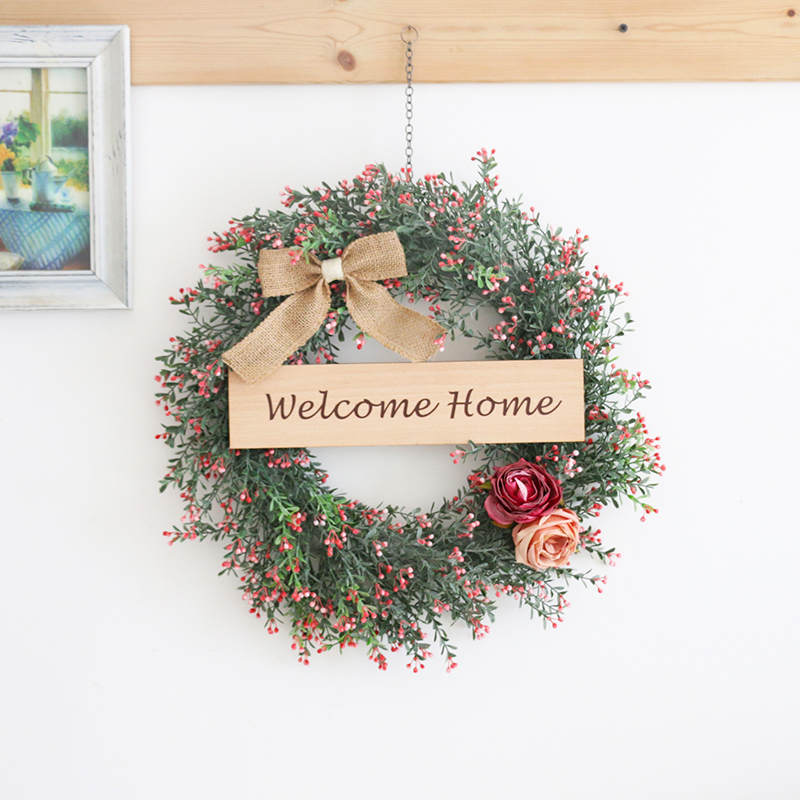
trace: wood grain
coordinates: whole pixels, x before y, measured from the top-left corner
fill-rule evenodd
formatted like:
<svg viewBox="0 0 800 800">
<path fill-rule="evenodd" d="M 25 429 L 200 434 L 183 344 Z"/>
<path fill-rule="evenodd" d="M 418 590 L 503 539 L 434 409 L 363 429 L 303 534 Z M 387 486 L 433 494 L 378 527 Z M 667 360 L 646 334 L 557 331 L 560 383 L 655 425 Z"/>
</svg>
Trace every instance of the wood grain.
<svg viewBox="0 0 800 800">
<path fill-rule="evenodd" d="M 0 24 L 128 24 L 132 31 L 134 84 L 339 83 L 404 82 L 404 46 L 398 37 L 405 24 L 415 25 L 420 35 L 415 47 L 415 80 L 423 82 L 793 80 L 800 79 L 800 6 L 766 0 L 585 0 L 254 0 L 76 0 L 2 0 Z"/>
<path fill-rule="evenodd" d="M 260 383 L 249 386 L 231 372 L 229 378 L 230 448 L 268 448 L 367 445 L 545 442 L 583 441 L 584 433 L 583 361 L 579 360 L 548 360 L 540 361 L 505 361 L 283 366 Z"/>
</svg>

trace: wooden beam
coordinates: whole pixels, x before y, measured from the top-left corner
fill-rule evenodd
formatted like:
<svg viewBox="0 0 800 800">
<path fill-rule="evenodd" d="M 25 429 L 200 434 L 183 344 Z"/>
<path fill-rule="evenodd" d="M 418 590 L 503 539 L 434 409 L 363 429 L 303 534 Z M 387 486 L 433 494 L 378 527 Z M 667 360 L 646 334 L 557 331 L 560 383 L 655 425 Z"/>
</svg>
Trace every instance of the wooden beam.
<svg viewBox="0 0 800 800">
<path fill-rule="evenodd" d="M 132 76 L 134 84 L 321 83 L 403 82 L 404 78 L 404 46 L 398 37 L 405 24 L 415 25 L 420 35 L 415 47 L 415 81 L 426 82 L 800 80 L 800 1 L 750 0 L 498 0 L 113 0 L 2 0 L 0 24 L 129 24 L 132 37 Z"/>
</svg>

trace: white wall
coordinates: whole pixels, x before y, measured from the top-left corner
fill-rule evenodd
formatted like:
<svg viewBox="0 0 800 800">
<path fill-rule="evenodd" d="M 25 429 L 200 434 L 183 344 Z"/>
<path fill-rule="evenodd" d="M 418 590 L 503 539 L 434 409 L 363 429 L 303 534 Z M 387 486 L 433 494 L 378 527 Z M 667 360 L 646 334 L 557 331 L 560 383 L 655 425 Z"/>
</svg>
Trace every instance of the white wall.
<svg viewBox="0 0 800 800">
<path fill-rule="evenodd" d="M 456 628 L 461 667 L 449 676 L 438 659 L 416 677 L 397 660 L 382 674 L 360 652 L 316 657 L 306 669 L 295 662 L 286 635 L 267 636 L 239 598 L 233 579 L 218 578 L 222 545 L 207 542 L 168 547 L 161 533 L 182 514 L 177 494 L 156 491 L 169 451 L 154 439 L 162 419 L 153 402 L 155 357 L 184 322 L 166 298 L 199 278 L 198 264 L 208 261 L 205 238 L 233 216 L 276 205 L 280 188 L 351 177 L 371 160 L 402 166 L 402 86 L 136 88 L 133 93 L 134 311 L 127 312 L 42 312 L 1 314 L 0 479 L 0 643 L 0 796 L 12 800 L 152 800 L 232 797 L 528 797 L 601 800 L 798 798 L 800 610 L 796 580 L 800 551 L 797 518 L 797 335 L 800 84 L 418 86 L 415 122 L 416 173 L 444 170 L 471 180 L 471 154 L 481 146 L 498 148 L 502 186 L 539 208 L 545 221 L 590 233 L 590 260 L 627 284 L 637 329 L 622 353 L 623 362 L 650 377 L 655 388 L 643 408 L 653 431 L 662 436 L 668 471 L 654 501 L 662 512 L 643 526 L 632 508 L 601 517 L 606 538 L 625 554 L 602 595 L 575 587 L 565 624 L 545 632 L 509 602 L 483 642 Z M 358 454 L 369 467 L 356 474 L 344 455 L 328 454 L 333 481 L 367 499 L 414 503 L 423 489 L 397 481 L 423 461 L 419 451 Z M 424 462 L 445 485 L 455 479 L 444 449 L 425 450 Z"/>
</svg>

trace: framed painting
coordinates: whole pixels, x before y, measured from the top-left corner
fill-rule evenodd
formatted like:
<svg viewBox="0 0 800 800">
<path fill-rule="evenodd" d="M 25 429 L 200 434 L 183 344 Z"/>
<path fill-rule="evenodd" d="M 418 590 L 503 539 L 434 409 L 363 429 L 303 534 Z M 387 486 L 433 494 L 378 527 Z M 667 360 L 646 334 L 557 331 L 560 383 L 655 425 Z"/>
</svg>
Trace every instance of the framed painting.
<svg viewBox="0 0 800 800">
<path fill-rule="evenodd" d="M 91 309 L 130 308 L 129 267 L 129 149 L 128 134 L 130 73 L 129 58 L 129 34 L 127 26 L 0 26 L 0 309 Z"/>
</svg>

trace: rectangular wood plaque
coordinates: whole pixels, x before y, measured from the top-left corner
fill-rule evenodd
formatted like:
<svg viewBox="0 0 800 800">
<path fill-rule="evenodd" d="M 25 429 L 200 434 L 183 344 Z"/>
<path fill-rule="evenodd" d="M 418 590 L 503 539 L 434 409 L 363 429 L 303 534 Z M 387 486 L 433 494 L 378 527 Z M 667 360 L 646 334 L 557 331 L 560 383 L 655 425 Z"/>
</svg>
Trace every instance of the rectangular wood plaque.
<svg viewBox="0 0 800 800">
<path fill-rule="evenodd" d="M 586 0 L 577 3 L 564 0 L 290 0 L 227 0 L 220 2 L 189 0 L 131 0 L 67 2 L 60 0 L 2 0 L 0 22 L 4 25 L 58 24 L 87 25 L 129 24 L 132 42 L 132 79 L 134 84 L 405 83 L 405 48 L 399 34 L 410 23 L 420 32 L 414 47 L 414 82 L 441 82 L 800 80 L 800 12 L 793 3 L 770 0 Z"/>
<path fill-rule="evenodd" d="M 231 449 L 367 445 L 395 445 L 580 441 L 584 439 L 583 360 L 429 362 L 425 363 L 351 364 L 282 366 L 264 380 L 250 387 L 231 371 L 229 378 L 230 445 Z"/>
</svg>

